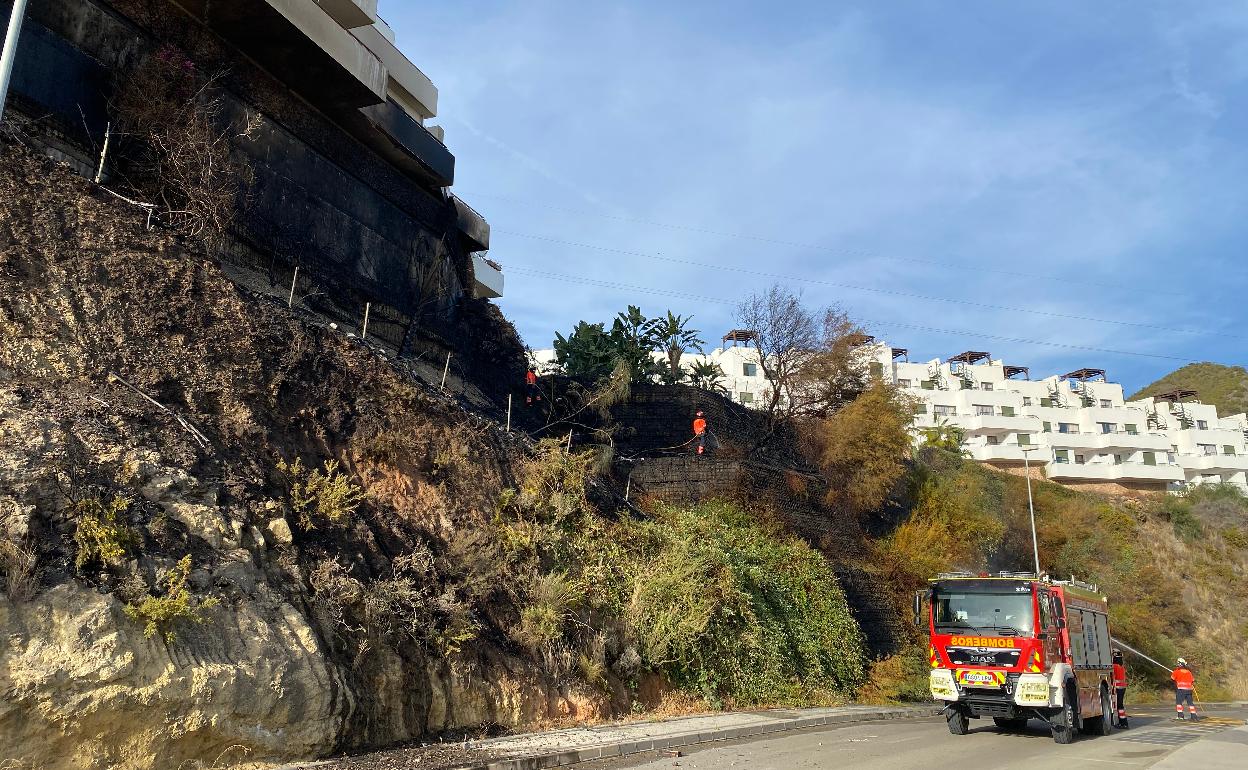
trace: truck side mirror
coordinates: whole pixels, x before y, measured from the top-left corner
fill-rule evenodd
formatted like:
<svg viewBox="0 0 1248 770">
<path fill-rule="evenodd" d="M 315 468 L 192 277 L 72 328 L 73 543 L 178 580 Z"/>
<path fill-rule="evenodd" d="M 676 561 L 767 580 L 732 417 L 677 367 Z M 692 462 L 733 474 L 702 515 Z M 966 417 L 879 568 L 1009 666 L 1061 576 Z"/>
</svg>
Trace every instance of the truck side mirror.
<svg viewBox="0 0 1248 770">
<path fill-rule="evenodd" d="M 921 617 L 922 613 L 923 591 L 919 590 L 914 592 L 913 599 L 913 619 L 915 626 L 923 626 Z"/>
</svg>

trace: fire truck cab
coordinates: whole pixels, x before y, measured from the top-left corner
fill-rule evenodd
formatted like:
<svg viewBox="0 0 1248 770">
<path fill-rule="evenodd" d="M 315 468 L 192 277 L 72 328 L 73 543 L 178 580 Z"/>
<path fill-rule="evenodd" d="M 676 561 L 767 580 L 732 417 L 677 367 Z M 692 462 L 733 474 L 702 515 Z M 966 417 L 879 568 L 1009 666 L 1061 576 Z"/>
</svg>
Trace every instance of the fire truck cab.
<svg viewBox="0 0 1248 770">
<path fill-rule="evenodd" d="M 915 593 L 915 622 L 928 624 L 929 638 L 930 692 L 943 706 L 951 734 L 967 734 L 970 719 L 989 717 L 1002 729 L 1021 730 L 1032 717 L 1047 722 L 1057 743 L 1071 743 L 1078 732 L 1105 735 L 1115 726 L 1116 712 L 1112 704 L 1112 662 L 1107 600 L 1094 586 L 1074 580 L 1062 581 L 1027 573 L 972 574 L 947 572 L 930 581 L 928 589 Z"/>
</svg>

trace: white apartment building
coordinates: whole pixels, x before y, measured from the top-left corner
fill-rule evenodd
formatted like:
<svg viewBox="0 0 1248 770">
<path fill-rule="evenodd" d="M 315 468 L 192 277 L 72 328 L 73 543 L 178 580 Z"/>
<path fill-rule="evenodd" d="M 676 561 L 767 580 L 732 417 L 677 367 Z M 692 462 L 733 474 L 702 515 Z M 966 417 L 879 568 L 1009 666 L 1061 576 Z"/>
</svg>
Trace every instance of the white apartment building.
<svg viewBox="0 0 1248 770">
<path fill-rule="evenodd" d="M 1088 369 L 1033 380 L 1028 367 L 1008 365 L 986 352 L 969 351 L 945 360 L 910 362 L 908 351 L 866 337 L 861 347 L 863 364 L 918 400 L 912 428 L 917 445 L 925 441 L 927 429 L 945 425 L 962 429 L 969 458 L 1005 471 L 1020 473 L 1030 464 L 1033 474 L 1068 486 L 1102 488 L 1111 491 L 1178 491 L 1190 484 L 1231 483 L 1248 493 L 1248 418 L 1243 413 L 1221 418 L 1213 405 L 1199 403 L 1197 393 L 1186 390 L 1128 403 L 1121 385 L 1109 381 L 1104 370 Z M 763 403 L 771 385 L 762 373 L 756 348 L 747 344 L 748 332 L 731 331 L 720 346 L 706 353 L 686 353 L 682 362 L 711 361 L 725 373 L 721 381 L 733 401 L 752 407 Z M 540 364 L 554 363 L 553 350 L 535 354 Z"/>
<path fill-rule="evenodd" d="M 1194 483 L 1232 483 L 1248 493 L 1248 418 L 1243 414 L 1219 418 L 1214 406 L 1199 403 L 1191 390 L 1138 401 L 1126 402 L 1121 384 L 1110 382 L 1103 370 L 1089 368 L 1033 381 L 1027 367 L 1011 366 L 985 352 L 969 351 L 942 361 L 910 362 L 907 351 L 872 342 L 863 348 L 871 369 L 919 399 L 913 424 L 917 442 L 922 443 L 927 429 L 947 424 L 964 430 L 966 451 L 972 459 L 1005 470 L 1019 472 L 1025 464 L 1038 466 L 1045 477 L 1065 485 L 1137 491 L 1177 490 Z"/>
</svg>

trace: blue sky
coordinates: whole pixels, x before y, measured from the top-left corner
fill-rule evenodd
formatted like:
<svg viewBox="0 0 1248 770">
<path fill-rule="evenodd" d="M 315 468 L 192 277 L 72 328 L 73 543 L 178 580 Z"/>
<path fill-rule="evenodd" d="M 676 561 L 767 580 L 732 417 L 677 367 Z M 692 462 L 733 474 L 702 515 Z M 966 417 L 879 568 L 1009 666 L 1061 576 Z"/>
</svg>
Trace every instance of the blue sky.
<svg viewBox="0 0 1248 770">
<path fill-rule="evenodd" d="M 630 302 L 648 313 L 691 313 L 709 341 L 731 328 L 733 303 L 776 280 L 800 291 L 812 307 L 839 304 L 878 336 L 924 360 L 976 348 L 1046 375 L 1087 366 L 1103 368 L 1130 390 L 1190 360 L 1241 364 L 1248 360 L 1245 246 L 1248 234 L 1248 5 L 1228 2 L 788 2 L 615 2 L 536 0 L 413 3 L 381 0 L 401 48 L 440 88 L 439 122 L 457 159 L 456 191 L 485 215 L 493 227 L 491 256 L 505 267 L 507 290 L 501 306 L 535 349 L 581 319 L 605 321 Z"/>
</svg>

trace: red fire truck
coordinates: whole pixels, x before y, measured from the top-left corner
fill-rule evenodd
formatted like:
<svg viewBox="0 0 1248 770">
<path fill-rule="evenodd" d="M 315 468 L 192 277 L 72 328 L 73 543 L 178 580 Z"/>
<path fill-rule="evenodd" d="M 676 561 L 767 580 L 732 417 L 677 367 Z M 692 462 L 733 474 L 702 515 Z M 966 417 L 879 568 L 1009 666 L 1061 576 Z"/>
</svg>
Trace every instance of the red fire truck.
<svg viewBox="0 0 1248 770">
<path fill-rule="evenodd" d="M 1106 735 L 1117 720 L 1112 701 L 1112 662 L 1107 600 L 1094 585 L 1021 573 L 978 574 L 948 572 L 931 581 L 928 589 L 915 593 L 915 622 L 927 621 L 929 636 L 930 690 L 935 699 L 942 702 L 951 734 L 966 735 L 971 718 L 990 717 L 1005 730 L 1021 730 L 1031 718 L 1047 722 L 1057 743 L 1072 743 L 1077 732 Z"/>
</svg>

